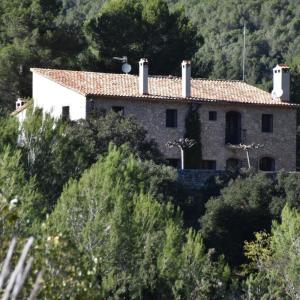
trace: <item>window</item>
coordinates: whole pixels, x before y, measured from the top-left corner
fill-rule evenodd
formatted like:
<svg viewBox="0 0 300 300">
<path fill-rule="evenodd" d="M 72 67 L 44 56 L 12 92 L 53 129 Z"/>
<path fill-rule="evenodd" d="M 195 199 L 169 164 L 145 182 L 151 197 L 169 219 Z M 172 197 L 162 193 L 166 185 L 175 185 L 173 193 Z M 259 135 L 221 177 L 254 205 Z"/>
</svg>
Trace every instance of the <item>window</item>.
<svg viewBox="0 0 300 300">
<path fill-rule="evenodd" d="M 226 170 L 230 171 L 231 172 L 235 172 L 239 170 L 241 166 L 241 161 L 235 158 L 229 158 L 228 160 L 227 158 L 226 165 Z"/>
<path fill-rule="evenodd" d="M 177 169 L 181 168 L 180 167 L 180 159 L 169 158 L 168 160 L 167 158 L 167 163 L 168 165 L 173 167 Z"/>
<path fill-rule="evenodd" d="M 260 159 L 259 165 L 259 169 L 263 171 L 275 171 L 275 160 L 273 158 L 269 157 L 264 157 Z"/>
<path fill-rule="evenodd" d="M 212 121 L 216 121 L 217 119 L 217 112 L 215 111 L 209 111 L 209 120 Z"/>
<path fill-rule="evenodd" d="M 216 161 L 214 160 L 202 160 L 200 164 L 200 169 L 211 170 L 216 170 Z"/>
<path fill-rule="evenodd" d="M 173 109 L 167 109 L 166 112 L 166 127 L 170 127 L 175 128 L 177 127 L 177 110 Z"/>
<path fill-rule="evenodd" d="M 225 138 L 225 144 L 231 144 L 235 145 L 241 143 L 241 114 L 235 111 L 231 111 L 226 113 L 226 119 Z"/>
<path fill-rule="evenodd" d="M 62 109 L 62 119 L 66 121 L 70 119 L 70 107 L 68 106 L 63 106 Z"/>
<path fill-rule="evenodd" d="M 262 132 L 273 132 L 273 115 L 271 114 L 262 114 Z"/>
<path fill-rule="evenodd" d="M 113 106 L 112 109 L 115 113 L 119 113 L 120 115 L 124 115 L 124 107 L 120 106 Z"/>
</svg>

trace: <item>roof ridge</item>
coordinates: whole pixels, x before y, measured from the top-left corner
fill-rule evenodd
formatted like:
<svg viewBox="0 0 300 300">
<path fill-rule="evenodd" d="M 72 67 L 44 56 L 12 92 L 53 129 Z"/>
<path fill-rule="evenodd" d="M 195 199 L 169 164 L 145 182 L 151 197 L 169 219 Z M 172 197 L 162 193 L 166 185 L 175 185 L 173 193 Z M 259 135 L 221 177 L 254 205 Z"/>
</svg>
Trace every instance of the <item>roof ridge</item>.
<svg viewBox="0 0 300 300">
<path fill-rule="evenodd" d="M 67 72 L 78 73 L 99 74 L 112 75 L 123 76 L 127 76 L 129 75 L 133 77 L 138 77 L 138 75 L 134 74 L 115 73 L 107 72 L 92 71 L 80 70 L 57 69 L 46 68 L 30 68 L 31 71 L 40 71 L 38 70 L 45 71 L 54 71 Z M 242 80 L 228 79 L 217 79 L 207 78 L 195 77 L 191 77 L 191 80 L 212 81 L 233 82 L 238 82 L 247 84 L 249 84 Z M 149 74 L 149 78 L 158 79 L 181 79 L 181 76 L 171 75 L 163 75 Z"/>
<path fill-rule="evenodd" d="M 176 79 L 181 79 L 181 77 L 173 75 L 149 75 L 149 78 L 158 79 L 174 79 L 178 80 Z"/>
<path fill-rule="evenodd" d="M 79 70 L 73 70 L 59 69 L 41 68 L 30 68 L 31 73 L 32 72 L 37 71 L 53 71 L 66 72 L 79 73 L 96 74 L 116 75 L 126 76 L 130 75 L 131 76 L 135 76 L 137 75 L 129 74 L 120 73 L 102 72 L 91 71 Z"/>
<path fill-rule="evenodd" d="M 196 78 L 192 78 L 192 80 L 210 81 L 215 81 L 230 82 L 237 82 L 242 83 L 249 84 L 247 83 L 246 82 L 242 80 L 232 79 L 220 79 L 204 78 L 198 77 Z"/>
</svg>

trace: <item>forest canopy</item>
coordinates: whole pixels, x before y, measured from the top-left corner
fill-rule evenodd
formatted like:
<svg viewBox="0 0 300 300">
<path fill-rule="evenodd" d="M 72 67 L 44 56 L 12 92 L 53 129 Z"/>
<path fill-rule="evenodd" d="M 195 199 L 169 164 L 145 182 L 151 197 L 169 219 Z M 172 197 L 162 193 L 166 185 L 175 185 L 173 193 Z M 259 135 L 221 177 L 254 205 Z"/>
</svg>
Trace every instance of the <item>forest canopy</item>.
<svg viewBox="0 0 300 300">
<path fill-rule="evenodd" d="M 180 63 L 182 59 L 193 59 L 193 76 L 198 77 L 226 79 L 242 79 L 243 27 L 246 26 L 245 80 L 251 84 L 257 85 L 267 90 L 271 89 L 272 69 L 277 63 L 286 63 L 291 66 L 292 80 L 292 101 L 299 101 L 300 89 L 300 7 L 297 0 L 268 0 L 264 1 L 252 0 L 248 1 L 228 0 L 197 1 L 193 0 L 184 1 L 142 0 L 65 0 L 61 1 L 37 0 L 2 0 L 0 5 L 0 104 L 2 109 L 12 109 L 16 97 L 20 96 L 24 97 L 31 96 L 31 80 L 30 67 L 41 67 L 97 71 L 120 72 L 120 65 L 111 58 L 126 55 L 133 66 L 133 72 L 137 71 L 137 63 L 140 57 L 147 57 L 151 64 L 149 73 L 178 75 L 180 71 Z"/>
</svg>

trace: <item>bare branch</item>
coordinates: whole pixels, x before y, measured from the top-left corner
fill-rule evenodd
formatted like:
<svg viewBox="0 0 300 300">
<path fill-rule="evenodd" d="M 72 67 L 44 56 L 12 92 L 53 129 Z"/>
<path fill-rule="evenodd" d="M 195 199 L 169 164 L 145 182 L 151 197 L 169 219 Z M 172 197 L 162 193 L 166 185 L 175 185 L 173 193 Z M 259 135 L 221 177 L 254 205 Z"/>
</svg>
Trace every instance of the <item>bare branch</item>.
<svg viewBox="0 0 300 300">
<path fill-rule="evenodd" d="M 13 238 L 10 244 L 5 260 L 3 264 L 2 270 L 0 276 L 0 290 L 3 288 L 4 284 L 4 283 L 10 272 L 10 268 L 9 267 L 10 263 L 13 253 L 14 250 L 16 245 L 16 238 Z"/>
<path fill-rule="evenodd" d="M 41 284 L 44 271 L 43 270 L 38 273 L 38 274 L 34 285 L 30 295 L 28 299 L 28 300 L 32 300 L 36 299 L 36 298 L 41 287 Z"/>
<path fill-rule="evenodd" d="M 171 148 L 175 147 L 179 147 L 181 149 L 188 149 L 195 145 L 197 142 L 195 140 L 186 138 L 180 138 L 179 140 L 169 141 L 166 144 L 167 147 Z"/>
</svg>

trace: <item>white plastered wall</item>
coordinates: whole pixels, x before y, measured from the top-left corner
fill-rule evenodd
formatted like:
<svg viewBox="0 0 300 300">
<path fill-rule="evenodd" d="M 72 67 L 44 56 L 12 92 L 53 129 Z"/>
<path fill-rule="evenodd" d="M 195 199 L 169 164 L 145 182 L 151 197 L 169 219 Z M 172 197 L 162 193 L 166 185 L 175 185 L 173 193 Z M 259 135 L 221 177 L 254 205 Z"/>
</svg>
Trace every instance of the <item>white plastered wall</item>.
<svg viewBox="0 0 300 300">
<path fill-rule="evenodd" d="M 70 106 L 70 119 L 73 120 L 84 119 L 86 116 L 86 97 L 74 91 L 60 85 L 51 80 L 33 72 L 33 95 L 34 107 L 42 108 L 44 113 L 48 113 L 55 118 L 61 117 L 62 111 L 62 106 Z"/>
<path fill-rule="evenodd" d="M 26 118 L 27 108 L 23 110 L 16 115 L 17 118 L 19 122 L 19 124 L 22 124 Z"/>
</svg>

